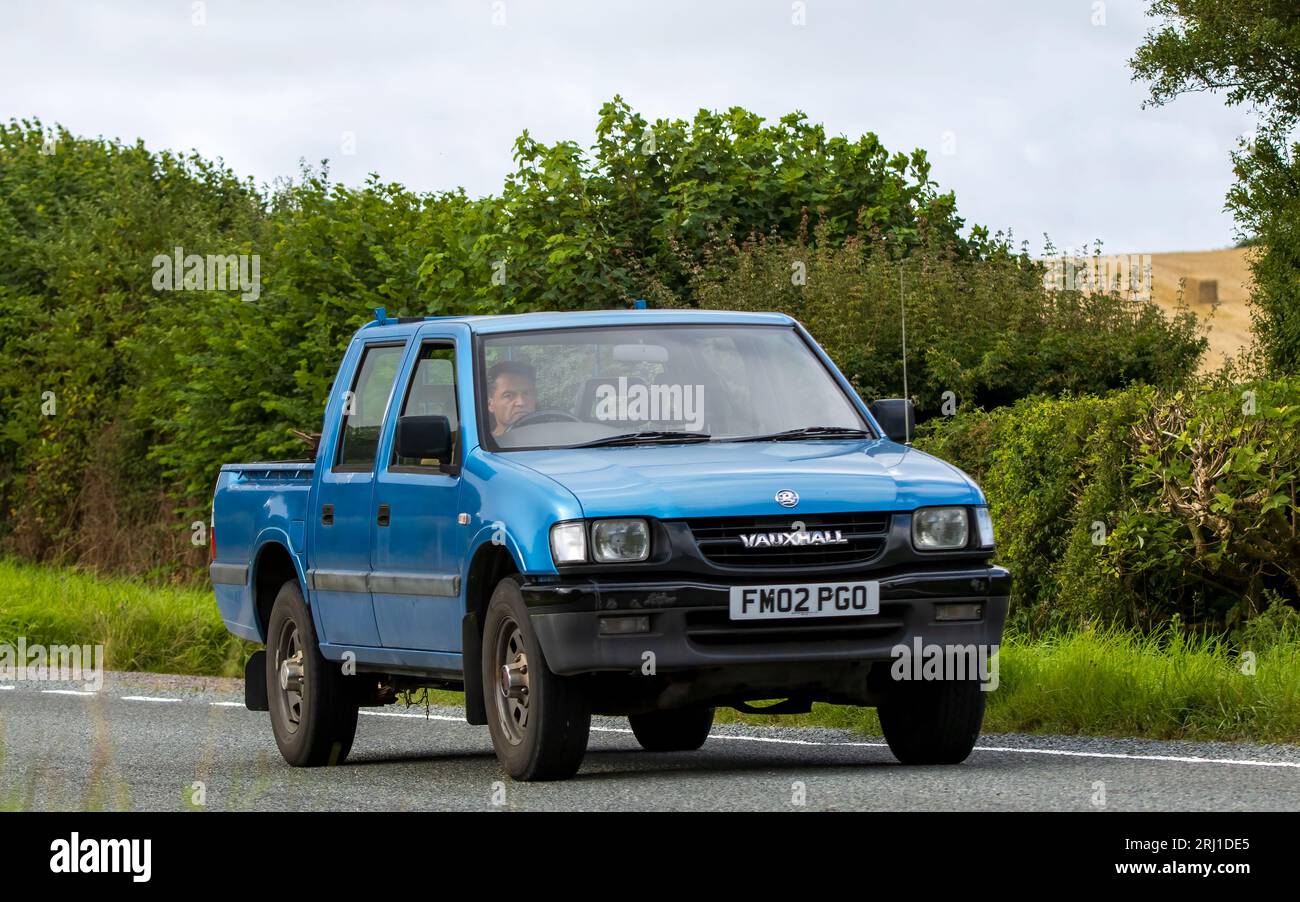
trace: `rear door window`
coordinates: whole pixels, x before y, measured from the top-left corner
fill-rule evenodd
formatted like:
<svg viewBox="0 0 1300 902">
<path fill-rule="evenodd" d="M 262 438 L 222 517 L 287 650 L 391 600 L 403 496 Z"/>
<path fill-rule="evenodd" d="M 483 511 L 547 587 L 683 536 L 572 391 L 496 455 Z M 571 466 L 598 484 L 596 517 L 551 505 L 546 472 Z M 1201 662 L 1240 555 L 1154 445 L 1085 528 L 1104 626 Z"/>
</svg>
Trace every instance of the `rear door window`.
<svg viewBox="0 0 1300 902">
<path fill-rule="evenodd" d="M 366 346 L 364 351 L 352 389 L 344 399 L 344 412 L 336 459 L 336 469 L 353 470 L 368 470 L 373 468 L 386 408 L 404 351 L 404 344 Z"/>
</svg>

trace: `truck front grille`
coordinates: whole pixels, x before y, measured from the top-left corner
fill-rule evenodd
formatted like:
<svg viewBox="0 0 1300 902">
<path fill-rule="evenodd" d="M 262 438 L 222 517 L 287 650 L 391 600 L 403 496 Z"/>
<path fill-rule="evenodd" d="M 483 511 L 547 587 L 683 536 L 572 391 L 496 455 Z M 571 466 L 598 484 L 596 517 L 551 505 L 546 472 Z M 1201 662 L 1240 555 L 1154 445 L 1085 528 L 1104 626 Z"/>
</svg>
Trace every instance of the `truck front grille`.
<svg viewBox="0 0 1300 902">
<path fill-rule="evenodd" d="M 814 567 L 868 562 L 884 551 L 890 526 L 891 514 L 874 512 L 787 516 L 698 518 L 686 521 L 701 554 L 715 564 L 733 567 Z M 740 536 L 759 534 L 787 534 L 795 531 L 797 523 L 802 523 L 804 532 L 829 535 L 844 539 L 844 544 L 789 544 L 781 541 L 747 547 Z"/>
</svg>

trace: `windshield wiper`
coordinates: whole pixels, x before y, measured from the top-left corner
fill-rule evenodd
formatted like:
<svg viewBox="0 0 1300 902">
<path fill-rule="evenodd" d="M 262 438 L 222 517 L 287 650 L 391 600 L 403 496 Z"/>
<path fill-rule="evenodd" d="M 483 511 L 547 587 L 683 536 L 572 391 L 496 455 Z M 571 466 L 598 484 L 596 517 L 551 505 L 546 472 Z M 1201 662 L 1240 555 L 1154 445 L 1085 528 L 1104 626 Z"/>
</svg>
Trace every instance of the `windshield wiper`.
<svg viewBox="0 0 1300 902">
<path fill-rule="evenodd" d="M 738 442 L 783 441 L 817 438 L 872 438 L 873 434 L 865 430 L 849 427 L 827 426 L 810 426 L 762 435 L 737 437 L 717 440 L 721 442 Z"/>
<path fill-rule="evenodd" d="M 621 434 L 602 438 L 569 447 L 582 448 L 647 443 L 665 443 L 684 440 L 693 442 L 708 441 L 712 438 L 710 434 L 701 432 L 675 431 L 655 431 L 651 430 Z"/>
</svg>

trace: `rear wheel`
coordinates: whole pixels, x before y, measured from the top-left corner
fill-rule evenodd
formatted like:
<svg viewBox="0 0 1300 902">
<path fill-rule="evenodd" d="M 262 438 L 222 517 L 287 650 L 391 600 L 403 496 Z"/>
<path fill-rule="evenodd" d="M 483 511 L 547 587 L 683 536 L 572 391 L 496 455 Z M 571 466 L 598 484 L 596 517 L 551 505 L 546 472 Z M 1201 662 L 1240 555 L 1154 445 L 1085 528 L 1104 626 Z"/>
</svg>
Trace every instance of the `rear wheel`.
<svg viewBox="0 0 1300 902">
<path fill-rule="evenodd" d="M 574 678 L 559 676 L 550 671 L 532 627 L 517 583 L 511 577 L 499 582 L 487 607 L 482 638 L 482 687 L 495 754 L 511 777 L 523 781 L 567 779 L 576 773 L 585 755 L 591 720 L 589 703 Z"/>
<path fill-rule="evenodd" d="M 635 737 L 645 750 L 655 752 L 690 751 L 699 749 L 707 739 L 714 721 L 715 707 L 692 707 L 688 708 L 629 715 L 628 719 Z"/>
<path fill-rule="evenodd" d="M 341 764 L 347 757 L 354 739 L 358 717 L 357 692 L 337 663 L 326 661 L 320 653 L 313 622 L 296 581 L 288 581 L 281 587 L 273 606 L 267 629 L 266 680 L 269 712 L 276 742 L 287 764 L 305 767 Z"/>
<path fill-rule="evenodd" d="M 900 763 L 911 765 L 956 764 L 966 760 L 979 737 L 985 708 L 985 695 L 978 680 L 902 682 L 894 686 L 894 696 L 877 710 L 886 742 Z"/>
</svg>

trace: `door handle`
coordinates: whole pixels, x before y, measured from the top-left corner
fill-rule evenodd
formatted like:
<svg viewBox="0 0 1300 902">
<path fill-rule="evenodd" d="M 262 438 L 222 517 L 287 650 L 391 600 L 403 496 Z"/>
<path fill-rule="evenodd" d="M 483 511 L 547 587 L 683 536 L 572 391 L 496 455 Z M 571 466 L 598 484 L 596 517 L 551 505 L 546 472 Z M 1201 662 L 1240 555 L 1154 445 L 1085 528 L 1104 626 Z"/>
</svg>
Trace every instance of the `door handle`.
<svg viewBox="0 0 1300 902">
<path fill-rule="evenodd" d="M 321 510 L 321 524 L 327 526 L 333 525 L 334 521 L 334 506 L 331 504 L 323 504 Z"/>
<path fill-rule="evenodd" d="M 379 504 L 377 514 L 377 524 L 381 527 L 387 527 L 390 522 L 390 515 L 391 513 L 389 504 Z"/>
</svg>

